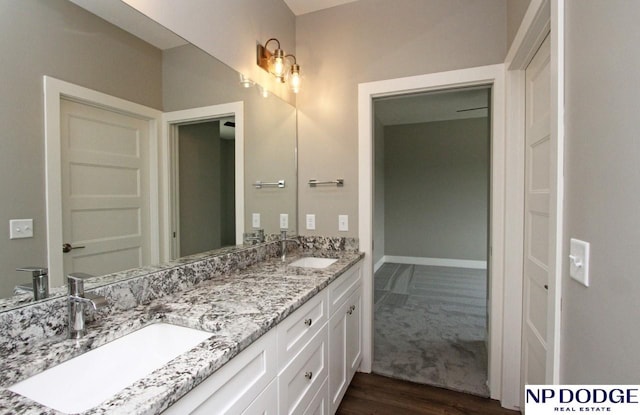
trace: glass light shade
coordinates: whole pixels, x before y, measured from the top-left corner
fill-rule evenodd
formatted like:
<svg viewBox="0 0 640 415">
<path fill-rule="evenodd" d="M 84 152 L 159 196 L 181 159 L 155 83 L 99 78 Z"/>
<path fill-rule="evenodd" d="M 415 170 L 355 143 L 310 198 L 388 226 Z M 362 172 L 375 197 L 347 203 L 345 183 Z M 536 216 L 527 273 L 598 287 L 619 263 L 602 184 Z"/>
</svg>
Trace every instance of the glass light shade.
<svg viewBox="0 0 640 415">
<path fill-rule="evenodd" d="M 269 63 L 270 70 L 273 75 L 277 77 L 280 82 L 284 82 L 284 77 L 286 72 L 285 57 L 285 52 L 281 49 L 276 49 L 270 58 Z"/>
<path fill-rule="evenodd" d="M 291 73 L 288 80 L 290 87 L 293 92 L 297 94 L 299 92 L 301 83 L 300 70 L 300 69 L 299 65 L 295 64 L 293 64 L 291 68 Z"/>
<path fill-rule="evenodd" d="M 245 88 L 249 88 L 253 86 L 254 84 L 254 82 L 243 74 L 241 74 L 239 75 L 240 79 L 240 82 L 241 86 Z"/>
</svg>

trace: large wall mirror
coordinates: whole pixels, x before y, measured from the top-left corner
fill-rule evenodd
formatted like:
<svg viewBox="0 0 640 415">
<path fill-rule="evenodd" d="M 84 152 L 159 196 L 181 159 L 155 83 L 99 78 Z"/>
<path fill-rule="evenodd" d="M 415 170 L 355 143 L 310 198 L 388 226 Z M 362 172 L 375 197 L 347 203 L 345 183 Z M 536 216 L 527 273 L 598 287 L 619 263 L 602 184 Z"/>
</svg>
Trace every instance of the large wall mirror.
<svg viewBox="0 0 640 415">
<path fill-rule="evenodd" d="M 0 103 L 0 117 L 4 130 L 0 142 L 1 221 L 7 225 L 13 219 L 33 219 L 33 237 L 10 239 L 9 231 L 0 240 L 0 297 L 9 305 L 17 286 L 32 283 L 30 274 L 15 271 L 22 266 L 50 266 L 52 257 L 72 258 L 73 267 L 55 265 L 50 271 L 51 287 L 61 286 L 68 270 L 101 275 L 140 266 L 148 266 L 219 248 L 237 246 L 243 232 L 253 231 L 257 215 L 266 234 L 277 234 L 280 229 L 280 214 L 288 214 L 289 232 L 296 232 L 296 110 L 292 105 L 253 86 L 244 89 L 237 72 L 119 1 L 115 19 L 93 9 L 102 18 L 85 9 L 87 0 L 1 0 L 0 5 L 0 52 L 4 57 Z M 75 88 L 106 97 L 145 107 L 159 120 L 147 133 L 141 133 L 135 116 L 108 104 L 105 108 L 75 96 Z M 146 186 L 151 198 L 132 208 L 121 201 Z M 66 85 L 55 94 L 57 113 L 45 109 L 52 93 L 45 94 L 45 76 L 51 85 Z M 51 125 L 58 124 L 60 160 L 51 161 Z M 146 238 L 150 255 L 127 246 L 133 234 Z M 61 245 L 51 243 L 51 223 L 59 227 Z M 138 28 L 148 27 L 136 36 L 121 28 L 126 21 Z M 136 168 L 133 159 L 146 150 L 150 157 Z M 58 202 L 53 196 L 58 182 L 61 196 L 73 200 Z M 61 221 L 46 221 L 58 208 Z M 255 186 L 255 182 L 280 183 L 285 186 Z M 56 177 L 54 163 L 60 163 L 60 177 Z M 92 1 L 101 8 L 111 2 Z M 123 134 L 111 139 L 114 130 Z M 149 134 L 145 145 L 141 135 Z M 56 123 L 45 117 L 55 115 Z M 62 243 L 70 244 L 64 253 Z M 119 270 L 112 267 L 120 261 Z"/>
</svg>

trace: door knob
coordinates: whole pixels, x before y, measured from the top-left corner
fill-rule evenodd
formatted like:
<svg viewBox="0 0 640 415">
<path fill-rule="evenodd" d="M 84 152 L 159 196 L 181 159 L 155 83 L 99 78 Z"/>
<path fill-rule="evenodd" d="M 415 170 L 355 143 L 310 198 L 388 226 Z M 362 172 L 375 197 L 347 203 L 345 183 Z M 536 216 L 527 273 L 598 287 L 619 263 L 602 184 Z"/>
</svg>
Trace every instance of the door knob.
<svg viewBox="0 0 640 415">
<path fill-rule="evenodd" d="M 63 253 L 67 253 L 74 249 L 81 249 L 86 247 L 84 246 L 75 246 L 75 247 L 68 243 L 64 243 L 62 246 L 62 249 Z"/>
</svg>

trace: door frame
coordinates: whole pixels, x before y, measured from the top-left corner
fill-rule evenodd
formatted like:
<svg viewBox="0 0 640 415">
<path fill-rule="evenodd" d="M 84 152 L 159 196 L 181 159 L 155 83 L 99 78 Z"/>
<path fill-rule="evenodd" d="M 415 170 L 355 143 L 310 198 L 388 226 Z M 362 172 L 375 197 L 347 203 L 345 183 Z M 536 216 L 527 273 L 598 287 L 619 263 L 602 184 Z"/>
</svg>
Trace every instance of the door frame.
<svg viewBox="0 0 640 415">
<path fill-rule="evenodd" d="M 63 241 L 62 228 L 61 148 L 60 115 L 60 99 L 65 99 L 145 120 L 149 122 L 149 164 L 150 242 L 157 241 L 159 237 L 160 212 L 159 211 L 158 136 L 161 111 L 106 94 L 45 75 L 43 79 L 44 103 L 45 165 L 46 207 L 48 266 L 51 286 L 60 286 L 65 284 L 64 278 L 62 245 Z M 150 260 L 152 264 L 160 262 L 160 246 L 151 242 L 150 251 Z"/>
<path fill-rule="evenodd" d="M 244 105 L 242 101 L 162 113 L 161 147 L 162 151 L 162 227 L 162 256 L 164 261 L 171 260 L 173 253 L 178 251 L 179 243 L 178 235 L 174 238 L 172 234 L 179 221 L 178 199 L 179 191 L 176 173 L 178 150 L 178 126 L 182 124 L 193 123 L 231 116 L 235 116 L 235 196 L 236 244 L 242 244 L 244 227 Z"/>
<path fill-rule="evenodd" d="M 379 97 L 427 91 L 431 91 L 476 86 L 492 86 L 491 135 L 490 218 L 489 297 L 489 354 L 488 375 L 489 387 L 492 399 L 500 399 L 504 377 L 502 372 L 504 277 L 503 262 L 505 245 L 504 236 L 504 213 L 505 145 L 504 64 L 493 65 L 410 77 L 364 83 L 358 85 L 359 175 L 359 232 L 360 250 L 365 253 L 363 268 L 363 357 L 360 371 L 371 372 L 373 357 L 373 233 L 373 99 Z"/>
<path fill-rule="evenodd" d="M 549 250 L 549 273 L 554 279 L 550 280 L 547 324 L 549 336 L 546 367 L 547 383 L 556 384 L 560 382 L 560 341 L 562 266 L 563 188 L 564 127 L 563 118 L 564 94 L 564 0 L 531 0 L 520 27 L 505 59 L 506 73 L 506 98 L 507 106 L 506 129 L 507 134 L 506 163 L 505 237 L 507 242 L 505 251 L 504 266 L 506 274 L 512 276 L 505 281 L 505 291 L 514 294 L 505 298 L 505 308 L 513 312 L 510 327 L 514 332 L 522 333 L 522 309 L 524 249 L 524 217 L 525 127 L 525 71 L 531 60 L 548 34 L 551 42 L 550 59 L 551 88 L 550 117 L 552 142 L 556 144 L 551 150 L 552 177 L 550 222 L 552 229 Z M 520 377 L 522 343 L 511 338 L 505 343 L 505 369 L 518 374 L 518 381 L 504 384 L 503 397 L 503 407 L 521 407 L 522 387 Z"/>
</svg>

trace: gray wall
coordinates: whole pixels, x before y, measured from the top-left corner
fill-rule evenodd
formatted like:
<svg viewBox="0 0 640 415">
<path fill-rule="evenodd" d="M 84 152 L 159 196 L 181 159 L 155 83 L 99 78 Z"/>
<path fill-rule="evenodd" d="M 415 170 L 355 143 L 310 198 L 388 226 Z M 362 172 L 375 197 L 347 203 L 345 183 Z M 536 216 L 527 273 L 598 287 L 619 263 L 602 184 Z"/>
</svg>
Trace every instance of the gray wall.
<svg viewBox="0 0 640 415">
<path fill-rule="evenodd" d="M 486 261 L 487 251 L 489 151 L 488 118 L 467 119 L 392 126 L 385 126 L 384 140 L 385 196 L 385 255 Z"/>
<path fill-rule="evenodd" d="M 182 37 L 223 62 L 238 72 L 242 73 L 291 103 L 295 103 L 295 94 L 291 93 L 287 86 L 276 82 L 274 77 L 256 65 L 256 43 L 263 43 L 271 37 L 278 38 L 285 52 L 295 54 L 295 36 L 296 24 L 295 17 L 283 0 L 194 0 L 178 2 L 174 0 L 122 0 L 132 6 Z"/>
<path fill-rule="evenodd" d="M 376 117 L 374 128 L 374 204 L 373 231 L 373 239 L 374 243 L 373 256 L 373 263 L 376 264 L 385 255 L 385 172 L 384 165 L 385 161 L 384 144 L 384 133 L 385 129 L 382 123 Z"/>
<path fill-rule="evenodd" d="M 506 54 L 506 0 L 431 0 L 366 0 L 352 3 L 300 16 L 296 19 L 297 57 L 304 72 L 304 84 L 297 98 L 299 143 L 299 227 L 302 234 L 358 236 L 357 212 L 358 206 L 357 83 L 502 63 Z M 334 179 L 340 177 L 346 180 L 343 188 L 311 188 L 305 184 L 309 178 Z M 349 214 L 349 233 L 337 232 L 338 214 Z M 305 231 L 304 218 L 306 213 L 316 213 L 316 231 Z"/>
<path fill-rule="evenodd" d="M 507 10 L 506 9 L 507 17 L 507 50 L 511 45 L 517 32 L 531 0 L 507 0 L 506 4 Z"/>
<path fill-rule="evenodd" d="M 3 57 L 0 91 L 0 125 L 4 126 L 0 141 L 0 191 L 3 196 L 0 206 L 0 298 L 9 295 L 14 285 L 30 281 L 28 274 L 13 271 L 20 265 L 47 265 L 45 202 L 43 74 L 159 109 L 162 105 L 161 88 L 161 54 L 157 49 L 69 3 L 61 0 L 0 0 L 0 53 Z M 9 240 L 8 229 L 9 219 L 34 218 L 34 239 Z"/>
<path fill-rule="evenodd" d="M 640 245 L 640 134 L 638 94 L 640 57 L 639 42 L 640 2 L 620 0 L 581 0 L 566 2 L 566 68 L 565 137 L 566 143 L 565 204 L 565 259 L 568 254 L 568 238 L 573 237 L 591 242 L 590 287 L 586 288 L 568 277 L 568 261 L 564 260 L 563 295 L 561 383 L 602 384 L 637 384 L 640 365 L 638 350 L 640 342 L 640 265 L 637 261 Z"/>
<path fill-rule="evenodd" d="M 230 68 L 192 45 L 187 45 L 163 51 L 163 81 L 164 107 L 165 111 L 173 111 L 238 101 L 244 101 L 245 128 L 245 184 L 244 188 L 245 202 L 245 229 L 249 230 L 251 226 L 251 213 L 261 213 L 262 227 L 269 232 L 277 233 L 279 229 L 279 213 L 289 213 L 290 230 L 294 230 L 296 225 L 296 112 L 294 107 L 274 95 L 263 99 L 255 88 L 245 89 L 240 87 L 238 74 Z M 271 181 L 283 178 L 288 185 L 283 189 L 265 188 L 258 190 L 251 185 L 257 180 Z"/>
<path fill-rule="evenodd" d="M 222 247 L 222 225 L 226 220 L 234 223 L 235 212 L 231 211 L 231 217 L 223 217 L 223 207 L 227 206 L 222 184 L 230 178 L 225 177 L 223 172 L 222 141 L 220 137 L 220 121 L 215 121 L 206 122 L 179 126 L 179 191 L 180 215 L 180 255 L 185 256 Z M 232 201 L 235 196 L 231 194 Z"/>
</svg>

